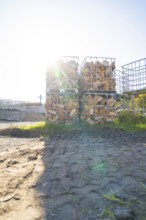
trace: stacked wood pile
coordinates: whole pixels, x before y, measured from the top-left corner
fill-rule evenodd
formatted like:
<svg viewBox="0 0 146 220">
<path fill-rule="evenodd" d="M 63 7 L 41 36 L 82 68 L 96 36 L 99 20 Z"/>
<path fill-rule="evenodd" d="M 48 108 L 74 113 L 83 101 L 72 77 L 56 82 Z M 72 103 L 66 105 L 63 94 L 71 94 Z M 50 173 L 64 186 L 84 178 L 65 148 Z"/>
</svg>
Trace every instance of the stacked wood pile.
<svg viewBox="0 0 146 220">
<path fill-rule="evenodd" d="M 115 70 L 115 63 L 113 58 L 103 58 L 99 59 L 94 57 L 94 59 L 90 58 L 85 60 L 81 68 L 81 73 L 79 78 L 78 75 L 78 59 L 74 59 L 75 57 L 70 58 L 70 57 L 65 58 L 65 60 L 62 58 L 58 61 L 54 67 L 48 69 L 47 73 L 46 86 L 46 115 L 48 120 L 55 123 L 69 123 L 77 120 L 78 116 L 85 120 L 90 124 L 100 123 L 112 121 L 116 111 L 115 104 L 116 100 L 110 93 L 114 94 L 115 88 L 115 79 L 113 73 L 114 68 Z"/>
<path fill-rule="evenodd" d="M 51 121 L 49 122 L 60 123 L 69 123 L 75 121 L 77 117 L 78 113 L 78 95 L 73 93 L 74 94 L 64 93 L 66 94 L 57 93 L 55 94 L 53 94 L 47 95 L 46 102 L 46 106 L 47 120 Z"/>
<path fill-rule="evenodd" d="M 60 57 L 62 58 L 58 60 L 54 66 L 49 68 L 46 75 L 46 114 L 47 120 L 48 120 L 55 123 L 68 123 L 72 122 L 77 119 L 78 111 L 78 93 L 77 95 L 78 89 L 78 57 Z"/>
<path fill-rule="evenodd" d="M 82 101 L 83 105 L 83 110 L 81 118 L 84 120 L 85 120 L 90 124 L 94 124 L 99 123 L 108 122 L 112 121 L 115 115 L 115 111 L 116 105 L 115 107 L 116 102 L 115 98 L 110 96 L 110 95 L 92 94 L 85 94 Z"/>
<path fill-rule="evenodd" d="M 65 61 L 62 58 L 55 63 L 57 64 L 52 67 L 49 67 L 46 74 L 46 86 L 47 90 L 54 89 L 73 89 L 78 87 L 78 64 L 79 66 L 77 59 L 72 59 Z"/>
<path fill-rule="evenodd" d="M 83 85 L 84 90 L 90 89 L 94 90 L 115 91 L 115 80 L 113 75 L 113 71 L 115 68 L 115 63 L 114 61 L 110 63 L 109 61 L 105 60 L 101 61 L 103 62 L 98 61 L 84 62 L 84 64 L 82 66 L 81 70 Z"/>
</svg>

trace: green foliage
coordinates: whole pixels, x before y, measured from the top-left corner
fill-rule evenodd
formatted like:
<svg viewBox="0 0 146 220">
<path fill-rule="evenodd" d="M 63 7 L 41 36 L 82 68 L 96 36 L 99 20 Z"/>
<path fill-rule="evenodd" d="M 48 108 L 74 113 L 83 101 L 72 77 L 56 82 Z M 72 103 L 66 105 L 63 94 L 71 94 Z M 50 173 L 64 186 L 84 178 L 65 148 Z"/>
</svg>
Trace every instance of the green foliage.
<svg viewBox="0 0 146 220">
<path fill-rule="evenodd" d="M 111 195 L 103 195 L 103 198 L 107 199 L 107 200 L 119 203 L 121 205 L 125 205 L 125 202 L 118 198 L 113 194 Z"/>
<path fill-rule="evenodd" d="M 131 111 L 126 110 L 124 111 L 119 112 L 118 117 L 119 122 L 122 123 L 124 122 L 129 123 L 137 124 L 140 123 L 138 124 L 142 123 L 146 123 L 146 117 L 142 116 L 144 115 L 137 114 Z"/>
<path fill-rule="evenodd" d="M 38 123 L 31 125 L 25 125 L 21 126 L 23 125 L 19 126 L 17 127 L 20 128 L 22 130 L 28 130 L 39 129 L 43 128 L 46 124 L 45 122 L 38 122 Z"/>
<path fill-rule="evenodd" d="M 136 127 L 137 128 L 140 130 L 146 130 L 146 123 L 144 124 L 137 124 Z"/>
<path fill-rule="evenodd" d="M 60 124 L 56 124 L 45 122 L 40 122 L 42 123 L 38 123 L 34 125 L 26 126 L 19 126 L 19 129 L 24 130 L 26 130 L 30 132 L 38 134 L 40 136 L 47 136 L 53 134 L 61 133 L 66 132 L 72 130 L 76 128 L 76 125 L 72 124 L 68 125 Z"/>
<path fill-rule="evenodd" d="M 119 129 L 124 130 L 129 132 L 133 132 L 146 131 L 146 117 L 143 115 L 137 114 L 130 111 L 124 111 L 120 112 L 115 120 L 111 123 L 105 126 L 107 126 L 115 129 Z"/>
<path fill-rule="evenodd" d="M 144 183 L 140 182 L 141 187 L 145 190 L 146 190 L 146 185 Z"/>
<path fill-rule="evenodd" d="M 67 125 L 61 124 L 53 124 L 46 122 L 41 122 L 31 125 L 27 126 L 11 126 L 5 129 L 0 130 L 0 135 L 6 136 L 19 137 L 27 137 L 25 138 L 32 137 L 46 137 L 53 134 L 58 134 L 70 131 L 76 129 L 78 129 L 78 125 L 74 124 Z"/>
<path fill-rule="evenodd" d="M 146 131 L 146 124 L 140 124 L 126 123 L 128 122 L 122 123 L 116 121 L 108 125 L 105 125 L 111 128 L 123 130 L 129 132 L 139 132 Z"/>
<path fill-rule="evenodd" d="M 111 210 L 107 208 L 105 208 L 102 210 L 101 217 L 102 218 L 103 218 L 107 217 L 112 219 L 115 220 L 115 217 Z"/>
<path fill-rule="evenodd" d="M 145 216 L 140 216 L 140 220 L 146 220 L 146 216 L 144 215 Z"/>
</svg>

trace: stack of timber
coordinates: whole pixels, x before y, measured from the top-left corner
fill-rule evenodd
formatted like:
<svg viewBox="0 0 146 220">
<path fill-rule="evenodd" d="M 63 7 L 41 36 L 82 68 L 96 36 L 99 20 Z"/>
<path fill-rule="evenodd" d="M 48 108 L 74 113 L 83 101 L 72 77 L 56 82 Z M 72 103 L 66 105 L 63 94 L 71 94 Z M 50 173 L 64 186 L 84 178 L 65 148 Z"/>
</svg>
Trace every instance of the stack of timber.
<svg viewBox="0 0 146 220">
<path fill-rule="evenodd" d="M 66 58 L 65 61 L 63 58 L 59 59 L 53 67 L 49 67 L 46 74 L 46 87 L 48 92 L 51 89 L 71 89 L 78 88 L 78 65 L 79 65 L 77 56 L 69 59 Z"/>
<path fill-rule="evenodd" d="M 94 60 L 90 59 L 91 60 L 89 63 L 88 59 L 85 59 L 82 66 L 81 71 L 83 86 L 84 90 L 92 89 L 93 90 L 111 91 L 115 91 L 115 87 L 116 85 L 114 76 L 113 71 L 115 68 L 115 63 L 114 59 L 110 58 L 108 59 L 107 57 L 107 59 L 100 61 L 97 60 L 99 59 Z"/>
<path fill-rule="evenodd" d="M 116 91 L 115 93 L 116 88 L 115 77 L 114 73 L 115 65 L 115 58 L 109 58 L 87 57 L 85 58 L 81 67 L 81 73 L 78 78 L 78 68 L 79 64 L 78 57 L 62 57 L 59 59 L 54 67 L 48 69 L 46 76 L 47 76 L 46 83 L 46 117 L 48 121 L 55 123 L 65 123 L 63 124 L 71 123 L 78 120 L 80 118 L 86 121 L 90 124 L 97 124 L 112 121 L 116 114 Z"/>
<path fill-rule="evenodd" d="M 66 124 L 71 123 L 77 120 L 78 110 L 78 94 L 74 93 L 67 93 L 67 91 L 64 93 L 54 93 L 47 95 L 45 109 L 46 107 L 46 112 L 47 120 L 54 123 L 62 123 Z"/>
<path fill-rule="evenodd" d="M 83 105 L 83 109 L 81 119 L 87 121 L 87 123 L 92 124 L 101 124 L 104 122 L 111 122 L 115 116 L 116 115 L 115 111 L 116 105 L 115 107 L 116 101 L 115 97 L 110 95 L 105 95 L 99 94 L 93 93 L 95 94 L 85 94 L 82 101 Z"/>
<path fill-rule="evenodd" d="M 81 120 L 85 120 L 90 124 L 97 124 L 105 122 L 109 122 L 112 121 L 115 116 L 115 108 L 116 100 L 115 96 L 116 84 L 114 72 L 115 66 L 115 59 L 113 58 L 99 57 L 86 57 L 83 62 L 82 66 L 81 67 L 81 81 L 82 101 L 81 99 L 82 107 Z"/>
</svg>

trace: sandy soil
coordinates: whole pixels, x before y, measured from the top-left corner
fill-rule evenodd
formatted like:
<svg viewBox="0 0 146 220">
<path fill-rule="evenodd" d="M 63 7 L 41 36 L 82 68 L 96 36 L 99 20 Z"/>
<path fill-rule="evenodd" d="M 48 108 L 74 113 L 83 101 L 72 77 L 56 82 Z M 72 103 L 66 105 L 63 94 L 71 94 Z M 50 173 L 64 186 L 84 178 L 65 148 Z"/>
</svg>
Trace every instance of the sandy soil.
<svg viewBox="0 0 146 220">
<path fill-rule="evenodd" d="M 44 170 L 44 166 L 41 158 L 41 154 L 44 144 L 43 142 L 38 139 L 9 138 L 5 137 L 1 137 L 0 140 L 0 219 L 2 220 L 6 219 L 19 220 L 24 219 L 28 220 L 37 219 L 41 219 L 41 212 L 42 214 L 39 198 L 35 190 L 35 185 L 37 180 Z"/>
</svg>

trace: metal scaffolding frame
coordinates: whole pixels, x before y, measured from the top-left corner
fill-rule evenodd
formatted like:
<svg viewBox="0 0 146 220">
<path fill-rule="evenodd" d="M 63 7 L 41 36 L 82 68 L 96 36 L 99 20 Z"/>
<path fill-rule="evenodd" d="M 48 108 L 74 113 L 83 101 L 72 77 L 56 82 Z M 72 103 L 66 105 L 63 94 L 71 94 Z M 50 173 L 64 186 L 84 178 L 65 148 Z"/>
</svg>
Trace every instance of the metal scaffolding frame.
<svg viewBox="0 0 146 220">
<path fill-rule="evenodd" d="M 122 71 L 116 70 L 115 69 L 116 83 L 116 88 L 118 94 L 118 91 L 121 95 L 122 93 L 121 104 L 121 110 L 129 110 L 136 113 L 145 113 L 146 111 L 146 58 L 145 58 L 123 65 L 122 67 Z"/>
<path fill-rule="evenodd" d="M 114 69 L 114 74 L 113 72 L 116 84 L 115 89 L 117 94 L 121 95 L 122 93 L 123 95 L 124 89 L 124 83 L 123 85 L 124 77 L 123 79 L 124 73 L 121 71 L 116 69 L 115 71 Z"/>
<path fill-rule="evenodd" d="M 145 58 L 143 59 L 142 59 L 126 64 L 122 66 L 123 72 L 123 88 L 124 92 L 129 92 L 134 93 L 136 91 L 142 90 L 146 90 L 146 58 Z"/>
</svg>

